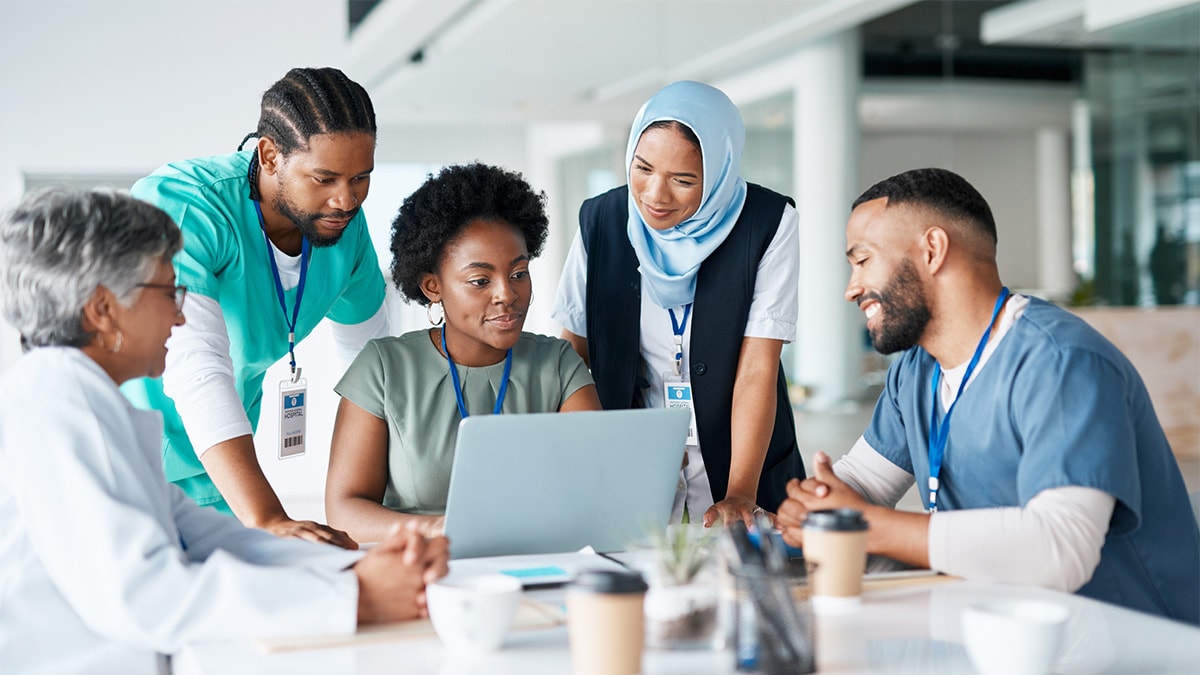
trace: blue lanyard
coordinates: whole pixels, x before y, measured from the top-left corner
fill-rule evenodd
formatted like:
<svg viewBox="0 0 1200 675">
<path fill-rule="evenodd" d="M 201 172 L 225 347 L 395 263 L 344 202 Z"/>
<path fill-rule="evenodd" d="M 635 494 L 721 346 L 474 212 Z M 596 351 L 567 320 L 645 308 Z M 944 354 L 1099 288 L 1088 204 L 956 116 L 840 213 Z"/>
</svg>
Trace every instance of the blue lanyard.
<svg viewBox="0 0 1200 675">
<path fill-rule="evenodd" d="M 951 416 L 986 346 L 993 324 L 1009 294 L 1009 288 L 1003 287 L 995 304 L 991 318 L 965 371 L 954 400 L 945 414 L 940 427 L 937 418 L 939 384 L 942 371 L 940 365 L 935 365 L 935 371 L 932 380 L 932 397 L 929 442 L 929 462 L 930 466 L 928 508 L 931 513 L 937 510 L 936 498 L 939 485 L 938 478 L 948 438 Z"/>
<path fill-rule="evenodd" d="M 442 351 L 445 353 L 455 390 L 457 403 L 461 418 L 465 419 L 469 416 L 465 404 L 456 366 L 446 346 L 445 327 L 441 328 L 441 341 Z M 502 381 L 493 410 L 494 415 L 501 413 L 504 400 L 506 396 L 512 362 L 512 351 L 510 347 L 507 351 Z"/>
<path fill-rule="evenodd" d="M 295 337 L 295 330 L 301 301 L 306 282 L 306 277 L 310 254 L 310 243 L 306 236 L 302 240 L 301 267 L 295 302 L 289 319 L 287 305 L 278 266 L 272 251 L 272 245 L 267 233 L 260 203 L 254 200 L 255 207 L 266 242 L 268 257 L 273 275 L 277 296 L 289 331 L 288 336 L 290 365 L 293 381 L 299 380 L 298 376 L 294 351 L 296 342 Z"/>
<path fill-rule="evenodd" d="M 673 329 L 675 349 L 675 375 L 679 377 L 682 373 L 683 351 L 683 338 L 687 323 L 688 322 L 693 303 L 688 303 L 684 308 L 683 317 L 681 323 L 677 318 L 672 308 L 668 309 L 672 323 Z"/>
</svg>

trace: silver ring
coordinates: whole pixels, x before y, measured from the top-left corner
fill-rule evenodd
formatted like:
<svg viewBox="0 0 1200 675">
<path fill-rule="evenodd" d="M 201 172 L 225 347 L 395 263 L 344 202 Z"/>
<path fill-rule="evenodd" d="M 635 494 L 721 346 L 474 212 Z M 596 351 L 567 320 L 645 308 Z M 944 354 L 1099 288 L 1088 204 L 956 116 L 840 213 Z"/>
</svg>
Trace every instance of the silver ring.
<svg viewBox="0 0 1200 675">
<path fill-rule="evenodd" d="M 755 506 L 757 507 L 753 510 L 752 515 L 757 515 L 761 513 L 765 513 L 765 509 L 760 506 Z"/>
</svg>

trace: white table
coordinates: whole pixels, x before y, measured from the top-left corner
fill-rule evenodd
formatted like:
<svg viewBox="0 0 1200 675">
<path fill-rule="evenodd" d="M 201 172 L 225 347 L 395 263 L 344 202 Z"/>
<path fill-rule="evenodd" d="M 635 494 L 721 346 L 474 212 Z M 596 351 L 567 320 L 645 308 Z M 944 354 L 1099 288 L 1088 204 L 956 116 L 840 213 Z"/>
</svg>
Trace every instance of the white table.
<svg viewBox="0 0 1200 675">
<path fill-rule="evenodd" d="M 819 673 L 955 674 L 973 672 L 961 642 L 960 613 L 971 601 L 1020 597 L 1051 599 L 1068 605 L 1072 611 L 1055 673 L 1200 673 L 1200 629 L 1072 595 L 1037 589 L 930 578 L 925 582 L 870 582 L 860 612 L 839 616 L 819 615 L 816 624 Z M 385 674 L 433 673 L 439 675 L 563 675 L 571 672 L 566 629 L 561 627 L 512 633 L 501 651 L 477 657 L 448 653 L 436 638 L 416 639 L 379 644 L 267 654 L 252 640 L 207 642 L 190 645 L 174 661 L 178 675 L 258 673 L 321 674 Z M 669 652 L 646 650 L 643 663 L 645 675 L 707 675 L 735 673 L 731 651 Z M 561 593 L 541 591 L 542 599 L 561 599 Z"/>
</svg>

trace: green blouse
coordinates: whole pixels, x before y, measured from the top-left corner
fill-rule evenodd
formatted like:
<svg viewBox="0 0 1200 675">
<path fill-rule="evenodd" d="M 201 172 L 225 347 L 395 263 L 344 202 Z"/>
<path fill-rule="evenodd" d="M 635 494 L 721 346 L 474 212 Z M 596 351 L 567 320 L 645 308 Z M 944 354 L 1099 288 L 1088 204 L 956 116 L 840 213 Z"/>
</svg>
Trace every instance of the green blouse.
<svg viewBox="0 0 1200 675">
<path fill-rule="evenodd" d="M 383 504 L 396 511 L 418 514 L 442 514 L 445 510 L 460 415 L 447 361 L 433 344 L 428 328 L 399 336 L 373 340 L 366 345 L 334 389 L 338 394 L 375 416 L 387 421 L 388 430 L 388 480 Z M 513 350 L 513 361 L 502 413 L 556 412 L 571 395 L 594 381 L 584 362 L 565 340 L 523 332 Z M 456 364 L 468 414 L 491 414 L 503 376 L 504 360 L 492 366 L 468 367 Z"/>
</svg>

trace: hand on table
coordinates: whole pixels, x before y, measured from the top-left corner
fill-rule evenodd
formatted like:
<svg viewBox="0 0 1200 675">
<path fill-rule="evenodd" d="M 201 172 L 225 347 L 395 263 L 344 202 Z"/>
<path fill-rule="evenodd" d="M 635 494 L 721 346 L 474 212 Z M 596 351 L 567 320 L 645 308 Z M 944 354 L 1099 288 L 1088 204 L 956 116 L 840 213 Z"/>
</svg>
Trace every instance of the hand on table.
<svg viewBox="0 0 1200 675">
<path fill-rule="evenodd" d="M 787 483 L 788 498 L 780 505 L 777 517 L 777 523 L 783 535 L 784 541 L 791 546 L 802 547 L 802 525 L 808 512 L 813 511 L 843 508 L 848 508 L 862 511 L 868 504 L 858 492 L 835 476 L 830 458 L 824 452 L 816 452 L 813 462 L 813 476 L 803 480 L 793 479 Z"/>
<path fill-rule="evenodd" d="M 711 527 L 718 519 L 728 524 L 738 519 L 742 520 L 748 528 L 753 527 L 755 516 L 759 513 L 764 513 L 774 522 L 776 517 L 758 506 L 752 499 L 739 496 L 732 496 L 716 503 L 705 511 L 702 520 L 704 527 Z"/>
<path fill-rule="evenodd" d="M 358 619 L 360 625 L 401 621 L 427 616 L 425 586 L 448 573 L 449 544 L 445 537 L 426 538 L 419 533 L 415 522 L 407 527 L 397 527 L 382 541 L 371 549 L 353 568 L 359 582 Z"/>
<path fill-rule="evenodd" d="M 277 536 L 285 538 L 297 538 L 320 543 L 329 544 L 351 550 L 358 550 L 358 545 L 347 533 L 313 521 L 302 521 L 294 520 L 285 517 L 262 525 L 261 528 Z"/>
</svg>

